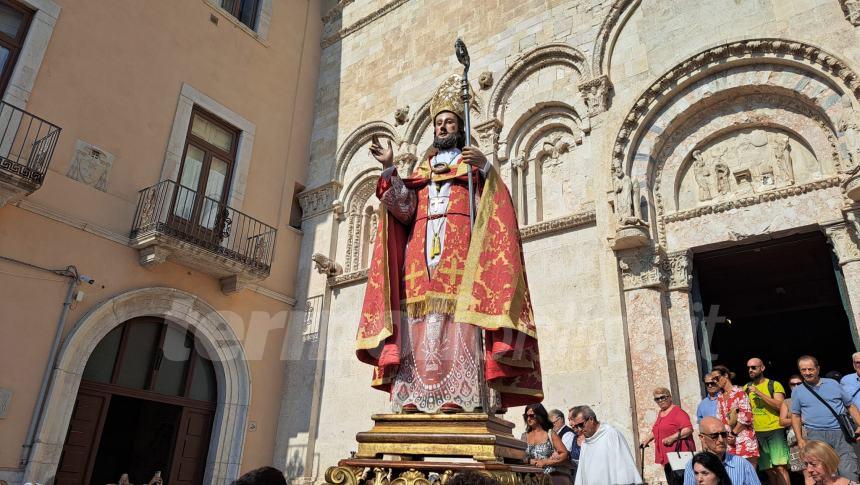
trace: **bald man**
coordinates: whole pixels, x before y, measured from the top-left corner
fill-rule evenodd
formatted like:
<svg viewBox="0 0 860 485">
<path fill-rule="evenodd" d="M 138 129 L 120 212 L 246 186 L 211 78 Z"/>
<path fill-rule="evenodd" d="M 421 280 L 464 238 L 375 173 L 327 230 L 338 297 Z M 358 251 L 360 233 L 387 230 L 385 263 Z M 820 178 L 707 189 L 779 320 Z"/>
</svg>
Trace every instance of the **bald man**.
<svg viewBox="0 0 860 485">
<path fill-rule="evenodd" d="M 753 417 L 753 425 L 759 445 L 760 454 L 758 462 L 758 469 L 766 472 L 770 483 L 774 485 L 790 485 L 788 466 L 790 454 L 785 431 L 779 422 L 780 407 L 785 398 L 785 391 L 781 383 L 764 377 L 766 367 L 762 359 L 754 357 L 747 362 L 748 373 L 751 381 L 743 387 L 750 401 Z"/>
<path fill-rule="evenodd" d="M 746 459 L 727 453 L 727 446 L 728 433 L 720 420 L 709 416 L 703 418 L 699 424 L 699 436 L 703 445 L 705 452 L 714 454 L 721 459 L 730 479 L 733 485 L 761 485 L 753 465 Z M 684 485 L 696 485 L 696 481 L 692 466 L 692 461 L 688 461 L 685 470 Z"/>
</svg>

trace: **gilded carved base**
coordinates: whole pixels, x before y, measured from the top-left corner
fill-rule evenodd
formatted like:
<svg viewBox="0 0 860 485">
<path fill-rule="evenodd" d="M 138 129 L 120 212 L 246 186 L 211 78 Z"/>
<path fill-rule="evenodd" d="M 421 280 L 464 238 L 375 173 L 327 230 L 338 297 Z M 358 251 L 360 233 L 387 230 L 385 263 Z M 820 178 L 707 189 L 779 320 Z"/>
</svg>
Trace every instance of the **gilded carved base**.
<svg viewBox="0 0 860 485">
<path fill-rule="evenodd" d="M 357 433 L 358 449 L 356 456 L 360 458 L 381 458 L 385 455 L 395 455 L 405 459 L 416 457 L 468 457 L 480 462 L 496 462 L 521 463 L 525 461 L 525 443 L 513 437 L 512 432 L 514 424 L 500 418 L 481 413 L 460 413 L 458 414 L 376 414 L 371 417 L 375 423 L 371 431 Z"/>
<path fill-rule="evenodd" d="M 325 483 L 333 485 L 443 485 L 452 477 L 461 472 L 468 471 L 475 471 L 495 479 L 502 485 L 550 485 L 549 477 L 543 473 L 541 469 L 531 466 L 496 463 L 425 461 L 399 461 L 368 459 L 346 459 L 339 462 L 337 466 L 329 467 L 325 474 Z"/>
</svg>

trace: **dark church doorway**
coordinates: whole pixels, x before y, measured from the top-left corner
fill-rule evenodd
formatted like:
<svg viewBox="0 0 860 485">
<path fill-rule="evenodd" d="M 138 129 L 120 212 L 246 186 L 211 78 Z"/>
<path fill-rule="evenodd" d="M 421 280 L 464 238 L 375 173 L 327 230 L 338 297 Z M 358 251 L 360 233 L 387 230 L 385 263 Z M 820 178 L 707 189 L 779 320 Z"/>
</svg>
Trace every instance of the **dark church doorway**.
<svg viewBox="0 0 860 485">
<path fill-rule="evenodd" d="M 766 375 L 786 385 L 790 375 L 797 373 L 796 358 L 805 354 L 816 356 L 820 362 L 822 375 L 833 370 L 843 374 L 853 372 L 851 354 L 856 351 L 856 334 L 846 312 L 841 289 L 841 273 L 822 232 L 811 232 L 773 240 L 702 253 L 694 256 L 695 273 L 694 299 L 699 299 L 701 306 L 695 305 L 699 322 L 699 348 L 704 370 L 722 363 L 736 373 L 735 384 L 741 385 L 749 380 L 746 365 L 748 359 L 754 356 L 761 357 L 767 367 Z"/>
<path fill-rule="evenodd" d="M 216 405 L 216 381 L 213 364 L 191 330 L 170 324 L 161 319 L 148 317 L 131 320 L 109 332 L 96 347 L 87 362 L 76 399 L 55 481 L 56 485 L 117 483 L 123 474 L 128 474 L 131 483 L 147 483 L 159 472 L 165 485 L 193 485 L 202 483 Z"/>
</svg>

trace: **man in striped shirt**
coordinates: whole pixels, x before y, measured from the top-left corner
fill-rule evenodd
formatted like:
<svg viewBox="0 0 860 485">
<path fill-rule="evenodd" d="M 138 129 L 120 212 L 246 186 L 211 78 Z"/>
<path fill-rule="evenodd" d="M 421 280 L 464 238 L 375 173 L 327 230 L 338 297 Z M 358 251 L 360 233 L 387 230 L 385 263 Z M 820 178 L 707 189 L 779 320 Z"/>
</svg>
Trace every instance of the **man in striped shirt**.
<svg viewBox="0 0 860 485">
<path fill-rule="evenodd" d="M 724 466 L 733 485 L 761 485 L 755 469 L 749 461 L 726 452 L 727 446 L 728 434 L 720 420 L 713 417 L 704 417 L 699 424 L 699 435 L 705 451 L 720 457 Z M 692 466 L 692 461 L 688 461 L 685 470 L 684 485 L 696 485 L 696 481 Z"/>
</svg>

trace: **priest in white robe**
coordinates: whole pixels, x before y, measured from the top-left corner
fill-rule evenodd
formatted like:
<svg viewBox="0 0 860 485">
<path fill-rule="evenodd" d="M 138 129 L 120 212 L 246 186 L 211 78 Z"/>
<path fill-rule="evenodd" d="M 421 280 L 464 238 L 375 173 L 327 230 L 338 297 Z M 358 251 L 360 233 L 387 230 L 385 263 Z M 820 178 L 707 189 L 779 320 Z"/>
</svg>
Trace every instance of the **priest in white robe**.
<svg viewBox="0 0 860 485">
<path fill-rule="evenodd" d="M 599 422 L 593 410 L 587 406 L 580 406 L 572 411 L 572 427 L 574 431 L 581 434 L 585 437 L 580 454 L 580 459 L 575 481 L 575 485 L 637 485 L 643 483 L 630 448 L 622 434 L 616 429 L 608 424 Z"/>
</svg>

